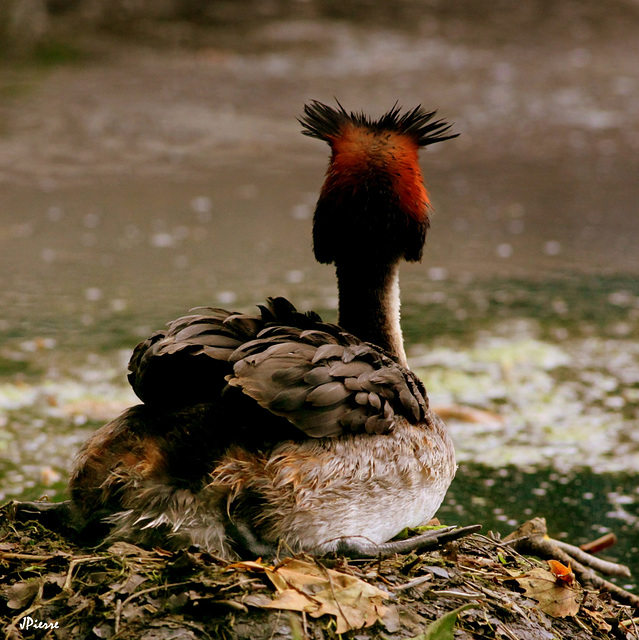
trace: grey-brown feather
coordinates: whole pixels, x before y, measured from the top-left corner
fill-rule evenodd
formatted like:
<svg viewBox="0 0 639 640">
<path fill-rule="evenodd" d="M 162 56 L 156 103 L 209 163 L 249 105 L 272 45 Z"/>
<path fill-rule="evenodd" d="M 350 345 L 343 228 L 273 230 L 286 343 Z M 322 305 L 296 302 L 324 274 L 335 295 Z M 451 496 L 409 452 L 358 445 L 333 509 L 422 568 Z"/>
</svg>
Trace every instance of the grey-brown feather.
<svg viewBox="0 0 639 640">
<path fill-rule="evenodd" d="M 239 387 L 262 406 L 290 421 L 308 436 L 315 437 L 365 431 L 369 433 L 383 434 L 392 430 L 396 417 L 402 417 L 415 424 L 424 418 L 427 398 L 421 393 L 416 393 L 417 384 L 412 374 L 370 344 L 359 343 L 347 334 L 314 330 L 298 331 L 291 327 L 280 329 L 262 332 L 258 338 L 237 349 L 229 360 L 234 363 L 233 374 L 227 377 L 229 384 Z M 288 377 L 281 372 L 286 367 L 295 373 Z"/>
<path fill-rule="evenodd" d="M 271 414 L 287 420 L 308 437 L 324 437 L 356 432 L 388 433 L 399 416 L 416 425 L 427 415 L 427 398 L 419 380 L 376 346 L 363 342 L 335 325 L 325 323 L 315 314 L 301 314 L 284 298 L 268 299 L 259 317 L 211 308 L 206 314 L 186 316 L 171 323 L 166 331 L 155 334 L 136 348 L 130 363 L 130 381 L 137 394 L 149 405 L 169 402 L 168 394 L 176 395 L 170 400 L 176 404 L 196 401 L 205 402 L 215 401 L 229 386 L 241 389 L 249 403 L 253 401 Z"/>
</svg>

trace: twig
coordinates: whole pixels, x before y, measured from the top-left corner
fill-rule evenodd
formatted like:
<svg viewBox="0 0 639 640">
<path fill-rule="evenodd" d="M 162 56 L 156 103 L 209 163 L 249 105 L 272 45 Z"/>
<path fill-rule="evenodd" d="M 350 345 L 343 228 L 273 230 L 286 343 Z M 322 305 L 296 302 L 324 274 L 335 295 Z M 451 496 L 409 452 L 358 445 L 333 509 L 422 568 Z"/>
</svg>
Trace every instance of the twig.
<svg viewBox="0 0 639 640">
<path fill-rule="evenodd" d="M 241 580 L 237 582 L 229 584 L 223 587 L 216 591 L 217 594 L 224 593 L 224 592 L 238 588 L 244 588 L 248 585 L 258 583 L 263 584 L 262 581 L 256 578 L 246 578 L 248 579 Z"/>
<path fill-rule="evenodd" d="M 632 625 L 633 628 L 636 636 L 638 631 L 637 627 L 637 623 L 639 623 L 639 618 L 629 618 L 620 622 L 619 621 L 619 626 L 626 628 L 628 628 Z"/>
<path fill-rule="evenodd" d="M 440 590 L 430 592 L 434 595 L 454 597 L 464 599 L 474 600 L 480 598 L 482 598 L 483 594 L 478 592 L 465 592 L 453 590 Z"/>
<path fill-rule="evenodd" d="M 553 544 L 564 551 L 573 558 L 581 563 L 607 575 L 611 575 L 623 577 L 630 577 L 631 575 L 629 568 L 623 565 L 603 560 L 585 552 L 580 548 L 562 541 L 556 540 L 552 540 Z"/>
<path fill-rule="evenodd" d="M 178 586 L 183 586 L 187 583 L 183 582 L 178 583 L 169 583 L 152 587 L 147 588 L 136 592 L 128 596 L 122 603 L 122 608 L 124 608 L 129 602 L 138 597 L 147 593 L 159 590 L 164 589 L 172 588 Z"/>
<path fill-rule="evenodd" d="M 498 629 L 499 631 L 507 636 L 512 640 L 518 640 L 517 636 L 514 635 L 507 627 L 502 624 L 498 624 L 496 628 L 496 630 Z"/>
<path fill-rule="evenodd" d="M 534 518 L 523 525 L 505 539 L 516 550 L 521 553 L 549 559 L 555 559 L 565 564 L 569 564 L 581 582 L 592 585 L 592 587 L 608 592 L 616 601 L 639 608 L 639 597 L 596 575 L 592 569 L 602 566 L 602 561 L 592 557 L 579 549 L 579 558 L 583 561 L 585 556 L 588 566 L 578 560 L 572 552 L 576 547 L 562 543 L 548 537 L 545 520 L 541 518 Z M 617 575 L 630 575 L 630 572 Z M 604 566 L 613 564 L 604 562 Z M 565 550 L 567 547 L 571 552 Z M 596 562 L 592 563 L 593 558 Z"/>
<path fill-rule="evenodd" d="M 115 618 L 115 629 L 119 629 L 121 616 L 123 610 L 126 605 L 135 598 L 148 593 L 162 589 L 166 589 L 178 586 L 182 586 L 186 583 L 183 582 L 179 583 L 170 583 L 162 585 L 158 585 L 135 592 L 129 596 L 116 607 Z"/>
<path fill-rule="evenodd" d="M 302 610 L 302 627 L 303 636 L 304 640 L 308 640 L 309 638 L 308 632 L 307 623 L 306 611 Z"/>
<path fill-rule="evenodd" d="M 594 587 L 607 592 L 618 602 L 627 604 L 634 607 L 639 607 L 639 596 L 636 595 L 598 576 L 590 569 L 584 567 L 575 560 L 572 564 L 573 571 L 579 576 L 582 581 L 589 580 Z"/>
<path fill-rule="evenodd" d="M 617 540 L 616 536 L 612 531 L 597 539 L 580 545 L 580 549 L 585 552 L 592 554 L 597 553 L 607 548 L 616 544 Z"/>
<path fill-rule="evenodd" d="M 71 591 L 71 586 L 73 570 L 80 564 L 94 562 L 104 560 L 104 556 L 87 556 L 85 557 L 80 557 L 75 559 L 70 562 L 69 567 L 65 581 L 63 587 L 63 591 Z"/>
<path fill-rule="evenodd" d="M 497 548 L 509 547 L 509 552 L 518 558 L 518 560 L 532 566 L 534 566 L 530 559 L 520 553 L 517 549 L 515 543 L 525 538 L 525 536 L 518 538 L 507 539 L 502 541 L 498 541 L 481 534 L 476 534 L 476 536 L 486 542 L 491 544 Z"/>
<path fill-rule="evenodd" d="M 422 576 L 417 577 L 403 584 L 390 587 L 394 591 L 401 591 L 406 590 L 412 588 L 429 581 L 433 578 L 433 573 L 429 573 Z"/>
<path fill-rule="evenodd" d="M 115 614 L 114 633 L 116 637 L 119 632 L 121 615 L 122 607 L 122 601 L 118 598 L 116 603 Z"/>
<path fill-rule="evenodd" d="M 52 555 L 48 555 L 28 554 L 22 553 L 0 552 L 0 559 L 9 559 L 24 560 L 41 561 L 48 560 L 57 557 L 67 557 L 72 554 L 63 554 L 62 556 Z"/>
<path fill-rule="evenodd" d="M 213 597 L 209 600 L 211 600 L 212 604 L 219 606 L 226 607 L 230 609 L 244 613 L 248 613 L 248 608 L 243 603 L 232 600 L 224 599 L 217 599 Z"/>
</svg>

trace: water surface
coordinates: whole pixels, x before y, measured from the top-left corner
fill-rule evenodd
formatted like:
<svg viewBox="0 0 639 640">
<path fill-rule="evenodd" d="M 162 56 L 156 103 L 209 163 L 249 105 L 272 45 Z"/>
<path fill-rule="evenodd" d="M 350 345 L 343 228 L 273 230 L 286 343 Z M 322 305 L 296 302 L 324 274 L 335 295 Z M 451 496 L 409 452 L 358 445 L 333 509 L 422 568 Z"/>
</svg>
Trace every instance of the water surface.
<svg viewBox="0 0 639 640">
<path fill-rule="evenodd" d="M 248 310 L 269 295 L 287 295 L 302 309 L 318 309 L 330 320 L 335 318 L 336 292 L 331 268 L 315 264 L 310 249 L 311 217 L 329 151 L 322 143 L 301 137 L 295 117 L 312 97 L 378 115 L 396 103 L 437 108 L 461 136 L 423 152 L 422 165 L 435 210 L 423 264 L 406 266 L 402 273 L 404 331 L 411 360 L 426 382 L 432 403 L 446 414 L 462 466 L 440 515 L 444 520 L 466 524 L 477 520 L 504 533 L 533 515 L 546 515 L 551 533 L 579 543 L 613 529 L 621 540 L 612 555 L 633 566 L 637 576 L 639 434 L 639 265 L 636 250 L 639 239 L 639 14 L 634 4 L 585 1 L 567 3 L 522 2 L 508 7 L 433 2 L 353 3 L 349 9 L 331 2 L 303 2 L 293 11 L 208 25 L 185 47 L 150 46 L 163 38 L 118 39 L 104 34 L 75 43 L 91 53 L 75 64 L 48 67 L 4 65 L 0 70 L 0 468 L 2 498 L 48 496 L 61 500 L 73 454 L 90 433 L 136 400 L 126 384 L 126 361 L 137 341 L 194 306 L 209 305 Z"/>
</svg>

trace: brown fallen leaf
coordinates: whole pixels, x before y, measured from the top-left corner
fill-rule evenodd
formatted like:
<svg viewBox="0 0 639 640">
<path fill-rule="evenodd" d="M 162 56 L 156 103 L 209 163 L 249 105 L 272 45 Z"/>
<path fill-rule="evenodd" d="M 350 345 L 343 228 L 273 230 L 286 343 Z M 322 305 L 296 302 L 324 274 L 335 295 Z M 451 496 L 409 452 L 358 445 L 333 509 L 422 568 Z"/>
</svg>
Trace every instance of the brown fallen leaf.
<svg viewBox="0 0 639 640">
<path fill-rule="evenodd" d="M 337 623 L 336 633 L 341 634 L 353 629 L 371 626 L 385 615 L 387 609 L 381 601 L 390 597 L 388 593 L 353 576 L 323 567 L 317 564 L 295 559 L 289 559 L 275 569 L 255 562 L 235 563 L 232 567 L 263 571 L 275 586 L 277 593 L 273 599 L 260 595 L 248 596 L 243 602 L 259 607 L 302 611 L 316 618 L 326 614 L 335 616 Z"/>
<path fill-rule="evenodd" d="M 580 586 L 576 582 L 570 585 L 561 580 L 557 580 L 556 576 L 542 568 L 535 568 L 515 579 L 524 590 L 526 595 L 536 600 L 543 612 L 554 617 L 563 617 L 575 615 L 578 613 L 583 596 Z"/>
<path fill-rule="evenodd" d="M 593 623 L 602 631 L 606 633 L 610 632 L 612 630 L 612 626 L 606 622 L 605 618 L 601 612 L 588 609 L 584 607 L 583 612 L 584 614 L 592 619 Z"/>
<path fill-rule="evenodd" d="M 30 605 L 39 592 L 45 581 L 40 577 L 29 579 L 23 582 L 15 583 L 6 589 L 5 594 L 7 601 L 7 606 L 12 609 L 23 609 Z"/>
</svg>

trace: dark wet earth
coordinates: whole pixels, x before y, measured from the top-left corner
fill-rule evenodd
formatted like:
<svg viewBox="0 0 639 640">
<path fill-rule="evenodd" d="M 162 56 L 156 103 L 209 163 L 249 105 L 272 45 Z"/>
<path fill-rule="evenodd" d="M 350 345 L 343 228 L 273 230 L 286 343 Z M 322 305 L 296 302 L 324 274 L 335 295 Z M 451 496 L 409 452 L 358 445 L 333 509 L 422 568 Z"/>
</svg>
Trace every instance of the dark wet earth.
<svg viewBox="0 0 639 640">
<path fill-rule="evenodd" d="M 422 165 L 435 210 L 424 262 L 403 270 L 404 327 L 410 353 L 429 390 L 432 404 L 443 409 L 456 442 L 461 469 L 439 517 L 454 524 L 478 521 L 504 532 L 533 515 L 546 515 L 551 533 L 580 543 L 613 529 L 621 540 L 611 555 L 633 566 L 636 576 L 639 533 L 639 268 L 639 4 L 618 0 L 604 4 L 592 1 L 499 3 L 445 2 L 355 3 L 347 10 L 336 3 L 305 2 L 270 15 L 203 26 L 160 24 L 132 36 L 77 36 L 65 64 L 4 64 L 0 69 L 0 467 L 2 497 L 49 495 L 61 500 L 72 454 L 93 429 L 134 401 L 125 379 L 127 356 L 139 339 L 198 304 L 248 309 L 268 295 L 286 295 L 303 309 L 314 308 L 334 320 L 336 293 L 331 269 L 314 264 L 309 239 L 313 207 L 325 168 L 327 147 L 301 136 L 295 118 L 309 98 L 331 102 L 334 95 L 348 108 L 379 115 L 397 101 L 408 107 L 422 103 L 453 123 L 461 137 L 424 151 Z"/>
</svg>

